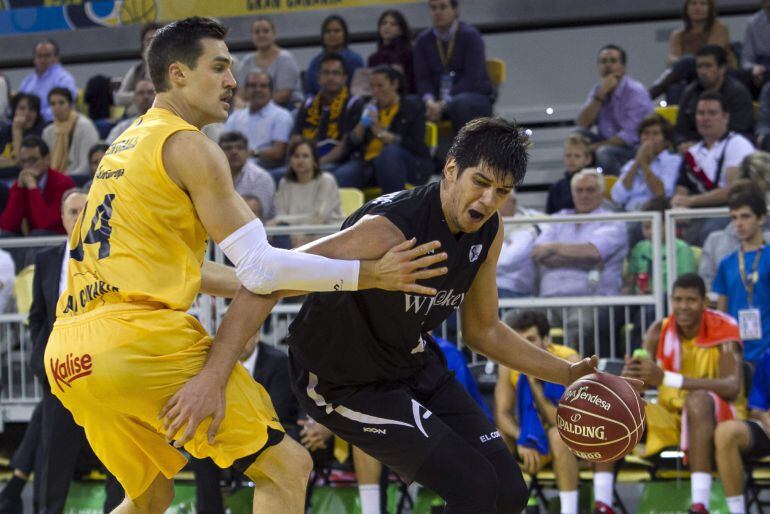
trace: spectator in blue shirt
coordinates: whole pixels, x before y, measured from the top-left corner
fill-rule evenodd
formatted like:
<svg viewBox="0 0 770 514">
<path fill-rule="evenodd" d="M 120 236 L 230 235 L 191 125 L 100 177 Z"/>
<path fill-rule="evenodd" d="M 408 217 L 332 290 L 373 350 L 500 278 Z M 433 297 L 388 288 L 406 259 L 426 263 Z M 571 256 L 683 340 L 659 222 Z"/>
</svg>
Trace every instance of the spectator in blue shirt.
<svg viewBox="0 0 770 514">
<path fill-rule="evenodd" d="M 745 514 L 744 479 L 744 469 L 742 463 L 742 456 L 757 459 L 770 455 L 770 383 L 770 352 L 766 351 L 755 363 L 753 382 L 748 401 L 750 420 L 729 420 L 717 425 L 714 436 L 716 451 L 716 459 L 719 475 L 727 501 L 728 511 L 732 514 Z"/>
<path fill-rule="evenodd" d="M 639 211 L 647 201 L 657 197 L 670 198 L 674 195 L 681 160 L 680 156 L 670 151 L 673 134 L 673 128 L 670 123 L 657 113 L 652 113 L 643 119 L 638 130 L 641 143 L 634 158 L 623 166 L 619 180 L 615 183 L 611 191 L 611 199 L 626 211 Z"/>
<path fill-rule="evenodd" d="M 30 93 L 39 97 L 41 101 L 41 113 L 46 123 L 52 121 L 53 116 L 48 103 L 48 94 L 53 88 L 60 87 L 68 89 L 72 94 L 72 98 L 77 98 L 78 94 L 76 83 L 73 77 L 59 62 L 59 46 L 53 39 L 47 39 L 37 43 L 33 60 L 35 71 L 24 78 L 19 88 L 20 92 Z"/>
<path fill-rule="evenodd" d="M 770 345 L 770 260 L 764 240 L 763 225 L 766 219 L 767 206 L 764 197 L 756 190 L 751 190 L 731 196 L 728 203 L 731 221 L 741 242 L 740 248 L 721 261 L 711 290 L 719 295 L 717 302 L 718 309 L 729 314 L 738 320 L 741 331 L 741 338 L 744 342 L 744 358 L 748 361 L 756 361 Z"/>
<path fill-rule="evenodd" d="M 450 120 L 455 133 L 469 121 L 477 117 L 490 116 L 492 112 L 491 95 L 493 91 L 486 69 L 485 47 L 480 32 L 474 27 L 458 20 L 459 12 L 457 0 L 429 0 L 431 16 L 433 27 L 426 29 L 416 38 L 414 46 L 414 69 L 417 92 L 426 104 L 426 117 L 429 121 Z"/>
<path fill-rule="evenodd" d="M 347 78 L 346 86 L 349 87 L 356 70 L 365 66 L 361 55 L 348 48 L 348 28 L 345 19 L 337 14 L 333 14 L 324 19 L 321 27 L 322 51 L 313 58 L 309 64 L 306 74 L 305 96 L 312 96 L 317 95 L 321 89 L 318 79 L 322 57 L 328 53 L 334 53 L 340 55 L 344 62 L 344 68 Z"/>
</svg>

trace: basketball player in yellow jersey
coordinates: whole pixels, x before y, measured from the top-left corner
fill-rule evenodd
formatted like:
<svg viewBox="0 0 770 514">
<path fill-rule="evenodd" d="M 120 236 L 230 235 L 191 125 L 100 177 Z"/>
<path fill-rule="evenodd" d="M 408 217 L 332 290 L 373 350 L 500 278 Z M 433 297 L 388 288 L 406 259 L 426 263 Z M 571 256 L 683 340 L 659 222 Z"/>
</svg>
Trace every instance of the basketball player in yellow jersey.
<svg viewBox="0 0 770 514">
<path fill-rule="evenodd" d="M 446 273 L 445 268 L 425 269 L 446 258 L 444 254 L 424 255 L 438 247 L 435 241 L 412 249 L 413 241 L 395 247 L 378 261 L 343 261 L 273 248 L 267 244 L 263 227 L 233 189 L 228 163 L 220 148 L 198 130 L 205 124 L 224 120 L 235 84 L 223 26 L 209 19 L 189 18 L 161 28 L 148 51 L 149 69 L 158 94 L 154 106 L 111 144 L 95 175 L 86 206 L 71 237 L 67 289 L 59 301 L 58 316 L 44 359 L 53 391 L 84 429 L 97 455 L 124 486 L 127 496 L 117 512 L 164 512 L 173 498 L 173 479 L 186 460 L 168 441 L 199 458 L 210 457 L 221 467 L 235 466 L 255 482 L 254 512 L 299 513 L 304 511 L 304 494 L 311 463 L 307 452 L 283 433 L 267 393 L 236 362 L 247 340 L 254 334 L 254 319 L 265 320 L 270 308 L 245 310 L 254 295 L 283 290 L 333 291 L 379 287 L 435 295 L 435 291 L 414 282 Z M 235 297 L 213 343 L 196 319 L 186 313 L 198 292 Z M 236 266 L 236 272 L 204 261 L 207 236 L 213 238 Z"/>
</svg>

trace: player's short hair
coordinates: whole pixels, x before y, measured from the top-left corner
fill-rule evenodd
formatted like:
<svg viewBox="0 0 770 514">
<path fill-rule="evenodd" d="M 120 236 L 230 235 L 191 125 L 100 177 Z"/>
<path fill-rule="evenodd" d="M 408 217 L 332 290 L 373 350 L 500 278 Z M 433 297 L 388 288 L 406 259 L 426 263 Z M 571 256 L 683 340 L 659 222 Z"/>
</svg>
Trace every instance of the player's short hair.
<svg viewBox="0 0 770 514">
<path fill-rule="evenodd" d="M 21 148 L 38 148 L 40 152 L 41 157 L 44 157 L 48 155 L 50 151 L 48 146 L 44 140 L 40 137 L 36 135 L 26 135 L 22 140 L 21 144 Z"/>
<path fill-rule="evenodd" d="M 518 332 L 524 332 L 532 327 L 536 327 L 538 333 L 541 338 L 548 336 L 550 331 L 550 324 L 544 312 L 532 310 L 526 310 L 528 311 L 523 311 L 516 315 L 511 322 L 511 327 Z"/>
<path fill-rule="evenodd" d="M 198 58 L 203 54 L 203 48 L 200 42 L 204 37 L 223 41 L 227 32 L 227 28 L 213 19 L 200 17 L 190 17 L 166 25 L 158 30 L 150 45 L 147 60 L 150 76 L 157 92 L 164 92 L 169 90 L 168 69 L 173 62 L 182 62 L 191 69 L 195 69 Z"/>
<path fill-rule="evenodd" d="M 589 168 L 584 168 L 573 175 L 570 180 L 570 189 L 574 188 L 574 184 L 580 180 L 585 177 L 595 177 L 599 188 L 599 193 L 604 193 L 605 187 L 604 179 L 602 175 L 597 168 L 587 167 Z"/>
<path fill-rule="evenodd" d="M 514 121 L 510 122 L 499 117 L 492 118 L 482 117 L 468 122 L 456 135 L 447 155 L 454 158 L 458 169 L 458 177 L 468 168 L 481 166 L 489 169 L 500 178 L 512 176 L 514 187 L 521 183 L 525 175 L 529 156 L 528 151 L 530 144 L 529 138 L 521 127 Z"/>
<path fill-rule="evenodd" d="M 767 214 L 767 206 L 765 198 L 760 194 L 759 190 L 755 188 L 754 190 L 746 190 L 730 195 L 728 199 L 728 207 L 731 212 L 742 207 L 748 207 L 758 218 Z"/>
<path fill-rule="evenodd" d="M 696 58 L 699 57 L 713 56 L 718 66 L 721 67 L 725 66 L 727 63 L 727 54 L 726 50 L 722 47 L 718 45 L 712 44 L 708 44 L 699 49 L 696 53 Z"/>
<path fill-rule="evenodd" d="M 672 289 L 672 294 L 677 288 L 684 289 L 693 289 L 697 290 L 701 298 L 706 298 L 706 289 L 704 281 L 697 273 L 692 272 L 690 273 L 686 273 L 678 277 L 673 284 Z"/>
<path fill-rule="evenodd" d="M 57 95 L 64 97 L 68 101 L 69 105 L 73 103 L 73 97 L 72 93 L 68 88 L 62 87 L 53 87 L 49 92 L 47 96 L 49 103 L 52 96 Z"/>
<path fill-rule="evenodd" d="M 220 146 L 225 143 L 233 143 L 240 142 L 244 144 L 244 146 L 248 146 L 248 141 L 246 137 L 242 132 L 238 131 L 229 131 L 221 134 L 218 142 Z"/>
</svg>

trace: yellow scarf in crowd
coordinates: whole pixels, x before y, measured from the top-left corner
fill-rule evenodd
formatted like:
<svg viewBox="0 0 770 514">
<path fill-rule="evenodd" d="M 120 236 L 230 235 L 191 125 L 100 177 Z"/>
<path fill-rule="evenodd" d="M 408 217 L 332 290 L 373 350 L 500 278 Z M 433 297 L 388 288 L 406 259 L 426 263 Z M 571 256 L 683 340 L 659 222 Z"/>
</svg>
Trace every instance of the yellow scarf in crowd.
<svg viewBox="0 0 770 514">
<path fill-rule="evenodd" d="M 319 129 L 322 121 L 323 109 L 321 105 L 321 93 L 316 95 L 306 113 L 305 123 L 302 132 L 303 138 L 311 140 L 315 140 L 319 139 L 324 140 L 328 139 L 339 140 L 340 138 L 339 122 L 345 110 L 346 104 L 348 100 L 348 91 L 345 86 L 333 100 L 329 108 L 329 115 L 325 134 L 319 134 Z"/>
<path fill-rule="evenodd" d="M 51 151 L 51 168 L 62 172 L 66 172 L 70 164 L 69 159 L 69 152 L 71 139 L 78 117 L 77 113 L 73 108 L 65 121 L 53 120 L 55 139 L 53 147 Z"/>
</svg>

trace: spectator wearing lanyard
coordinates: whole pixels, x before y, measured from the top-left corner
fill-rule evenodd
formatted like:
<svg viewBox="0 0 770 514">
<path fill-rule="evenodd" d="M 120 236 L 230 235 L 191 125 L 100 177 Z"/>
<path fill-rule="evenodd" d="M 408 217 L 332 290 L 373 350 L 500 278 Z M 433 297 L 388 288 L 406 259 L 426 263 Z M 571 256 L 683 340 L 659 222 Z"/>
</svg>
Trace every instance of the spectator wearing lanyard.
<svg viewBox="0 0 770 514">
<path fill-rule="evenodd" d="M 417 92 L 425 102 L 426 118 L 430 121 L 450 119 L 455 133 L 469 121 L 477 117 L 490 116 L 492 112 L 491 96 L 492 86 L 486 71 L 485 45 L 479 31 L 474 27 L 458 20 L 459 12 L 457 0 L 429 0 L 433 27 L 425 30 L 416 38 L 414 50 L 414 69 Z"/>
<path fill-rule="evenodd" d="M 719 266 L 712 290 L 719 295 L 717 302 L 718 309 L 729 314 L 738 320 L 741 338 L 744 342 L 744 358 L 749 361 L 756 361 L 770 345 L 770 257 L 764 252 L 765 242 L 762 228 L 766 218 L 767 206 L 764 198 L 757 189 L 732 195 L 729 202 L 730 217 L 741 242 L 739 249 L 723 259 Z"/>
</svg>

